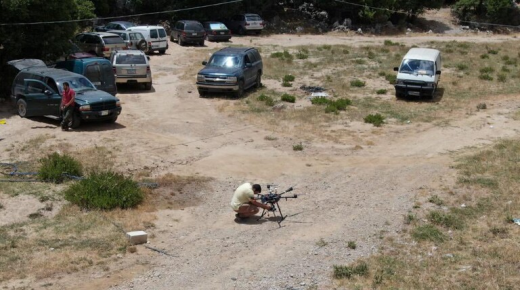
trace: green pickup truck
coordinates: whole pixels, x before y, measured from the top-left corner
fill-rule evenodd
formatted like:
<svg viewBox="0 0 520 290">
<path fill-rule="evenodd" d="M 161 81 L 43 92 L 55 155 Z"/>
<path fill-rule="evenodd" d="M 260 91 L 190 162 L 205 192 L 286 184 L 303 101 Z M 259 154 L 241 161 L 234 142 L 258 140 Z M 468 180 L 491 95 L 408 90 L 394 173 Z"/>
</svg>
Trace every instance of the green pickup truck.
<svg viewBox="0 0 520 290">
<path fill-rule="evenodd" d="M 71 88 L 76 92 L 74 112 L 70 127 L 77 128 L 82 121 L 100 121 L 115 122 L 120 114 L 122 109 L 119 99 L 106 92 L 97 89 L 88 79 L 81 75 L 61 69 L 49 68 L 40 60 L 27 59 L 22 60 L 15 60 L 7 63 L 20 70 L 13 82 L 11 92 L 11 99 L 16 105 L 18 113 L 21 117 L 48 116 L 57 119 L 61 119 L 60 105 L 61 101 L 63 88 L 62 86 L 63 82 L 68 82 Z"/>
</svg>

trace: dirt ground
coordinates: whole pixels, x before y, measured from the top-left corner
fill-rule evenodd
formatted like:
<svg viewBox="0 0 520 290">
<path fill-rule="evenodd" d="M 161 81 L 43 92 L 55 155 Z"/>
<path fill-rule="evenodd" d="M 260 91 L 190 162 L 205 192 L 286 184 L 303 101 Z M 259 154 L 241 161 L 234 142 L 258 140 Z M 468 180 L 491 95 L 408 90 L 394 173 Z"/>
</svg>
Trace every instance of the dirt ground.
<svg viewBox="0 0 520 290">
<path fill-rule="evenodd" d="M 200 202 L 182 208 L 159 211 L 148 246 L 165 251 L 167 255 L 139 246 L 136 253 L 117 257 L 107 272 L 93 267 L 87 271 L 38 281 L 29 278 L 9 282 L 6 289 L 27 287 L 31 289 L 330 289 L 335 287 L 331 274 L 333 265 L 346 264 L 377 251 L 383 236 L 392 236 L 401 231 L 404 216 L 414 203 L 442 191 L 445 185 L 454 183 L 455 173 L 449 153 L 466 147 L 487 144 L 499 138 L 517 136 L 520 123 L 506 116 L 520 107 L 518 96 L 495 96 L 486 110 L 467 114 L 461 113 L 459 119 L 444 127 L 427 124 L 388 125 L 380 129 L 360 122 L 349 122 L 342 125 L 345 134 L 340 145 L 315 140 L 302 151 L 293 151 L 291 146 L 301 140 L 290 132 L 280 134 L 267 131 L 219 112 L 219 107 L 234 101 L 222 98 L 198 98 L 194 78 L 183 78 L 183 69 L 199 64 L 202 59 L 192 59 L 193 51 L 210 51 L 230 44 L 207 42 L 205 47 L 182 47 L 171 43 L 166 55 L 151 55 L 154 82 L 152 92 L 122 88 L 118 96 L 122 100 L 123 111 L 116 124 L 86 124 L 71 132 L 62 132 L 57 121 L 43 118 L 21 119 L 2 104 L 0 119 L 6 118 L 6 125 L 0 125 L 0 143 L 2 149 L 17 146 L 42 135 L 50 134 L 39 146 L 47 149 L 66 143 L 76 150 L 101 146 L 113 148 L 117 170 L 132 174 L 147 168 L 154 177 L 169 173 L 213 178 L 210 188 L 192 189 L 188 192 Z M 514 35 L 461 34 L 413 34 L 396 37 L 382 37 L 355 35 L 283 35 L 234 37 L 232 43 L 261 47 L 267 45 L 289 46 L 315 44 L 335 44 L 362 45 L 382 44 L 385 39 L 407 44 L 418 44 L 431 41 L 499 42 L 514 39 Z M 295 185 L 300 198 L 281 202 L 283 212 L 289 215 L 280 228 L 274 218 L 236 222 L 229 205 L 233 190 L 245 180 L 263 184 L 274 183 L 282 189 Z M 21 203 L 34 207 L 34 201 L 12 200 L 0 194 L 0 201 L 5 207 L 0 213 L 1 225 L 22 221 L 30 210 L 22 210 Z M 9 151 L 0 150 L 0 162 L 14 162 L 30 159 L 28 155 L 13 156 Z M 347 241 L 355 241 L 358 247 L 354 250 L 347 248 Z M 273 136 L 277 140 L 266 140 L 265 136 Z"/>
</svg>

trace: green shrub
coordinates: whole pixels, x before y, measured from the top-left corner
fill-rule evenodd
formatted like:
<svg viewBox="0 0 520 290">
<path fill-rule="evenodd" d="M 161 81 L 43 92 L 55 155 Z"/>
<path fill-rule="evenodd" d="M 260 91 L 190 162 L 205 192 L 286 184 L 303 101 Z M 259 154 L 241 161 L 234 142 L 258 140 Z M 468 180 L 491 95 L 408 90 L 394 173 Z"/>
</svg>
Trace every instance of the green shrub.
<svg viewBox="0 0 520 290">
<path fill-rule="evenodd" d="M 359 64 L 361 65 L 366 64 L 366 60 L 364 59 L 354 59 L 354 63 Z"/>
<path fill-rule="evenodd" d="M 488 74 L 481 74 L 480 76 L 479 74 L 479 79 L 483 80 L 492 81 L 493 79 L 493 77 Z"/>
<path fill-rule="evenodd" d="M 74 184 L 65 191 L 65 199 L 83 208 L 90 209 L 97 209 L 108 210 L 116 208 L 124 209 L 133 207 L 140 203 L 144 197 L 139 185 L 134 181 L 120 174 L 109 171 L 93 172 L 88 178 L 84 179 L 79 182 Z"/>
<path fill-rule="evenodd" d="M 303 52 L 304 51 L 298 51 L 296 54 L 296 58 L 299 59 L 306 59 L 308 58 L 308 54 Z"/>
<path fill-rule="evenodd" d="M 293 150 L 296 151 L 303 151 L 304 147 L 303 149 L 303 146 L 301 142 L 299 144 L 293 145 Z"/>
<path fill-rule="evenodd" d="M 270 56 L 273 58 L 283 58 L 283 52 L 274 52 L 273 54 L 272 52 Z"/>
<path fill-rule="evenodd" d="M 329 103 L 326 107 L 325 109 L 325 113 L 333 113 L 338 114 L 339 112 L 338 108 L 333 104 Z"/>
<path fill-rule="evenodd" d="M 382 71 L 381 71 L 377 74 L 382 77 L 386 77 L 386 72 Z"/>
<path fill-rule="evenodd" d="M 387 92 L 387 90 L 385 89 L 380 89 L 376 91 L 376 94 L 380 95 L 388 93 Z"/>
<path fill-rule="evenodd" d="M 357 247 L 356 242 L 354 241 L 348 241 L 347 245 L 348 247 L 348 248 L 352 249 L 356 249 Z"/>
<path fill-rule="evenodd" d="M 494 55 L 498 54 L 498 50 L 489 49 L 488 52 L 489 54 L 493 54 Z"/>
<path fill-rule="evenodd" d="M 364 120 L 365 123 L 370 123 L 377 127 L 380 127 L 384 123 L 385 117 L 384 117 L 378 113 L 376 114 L 370 114 L 365 117 Z"/>
<path fill-rule="evenodd" d="M 292 87 L 292 83 L 284 81 L 282 83 L 282 87 Z"/>
<path fill-rule="evenodd" d="M 349 54 L 350 52 L 348 51 L 350 50 L 344 49 L 342 50 L 343 54 Z"/>
<path fill-rule="evenodd" d="M 65 154 L 61 155 L 57 153 L 53 153 L 39 160 L 41 165 L 38 174 L 38 178 L 43 181 L 58 183 L 63 182 L 66 177 L 65 174 L 76 176 L 82 176 L 82 165 L 76 160 L 72 157 Z"/>
<path fill-rule="evenodd" d="M 399 43 L 391 41 L 392 40 L 384 40 L 384 45 L 387 46 L 398 46 L 399 44 Z"/>
<path fill-rule="evenodd" d="M 481 74 L 486 74 L 493 73 L 495 71 L 494 68 L 490 67 L 485 67 L 483 68 L 482 68 L 479 70 Z"/>
<path fill-rule="evenodd" d="M 508 67 L 504 66 L 502 66 L 501 71 L 507 73 L 511 72 L 511 71 Z"/>
<path fill-rule="evenodd" d="M 330 45 L 323 45 L 322 48 L 326 50 L 331 50 L 332 46 Z"/>
<path fill-rule="evenodd" d="M 281 97 L 281 100 L 285 102 L 295 103 L 296 99 L 295 96 L 287 94 L 283 94 Z"/>
<path fill-rule="evenodd" d="M 504 55 L 504 57 L 503 55 L 501 59 L 504 61 L 508 61 L 510 59 L 508 55 Z"/>
<path fill-rule="evenodd" d="M 293 82 L 295 79 L 296 78 L 292 75 L 285 75 L 283 78 L 283 82 Z"/>
<path fill-rule="evenodd" d="M 367 54 L 367 56 L 369 59 L 373 59 L 377 56 L 376 55 L 373 51 L 369 50 Z"/>
<path fill-rule="evenodd" d="M 517 59 L 515 58 L 511 59 L 509 59 L 505 61 L 505 65 L 515 65 L 516 67 L 517 63 Z"/>
<path fill-rule="evenodd" d="M 426 240 L 438 243 L 443 242 L 446 240 L 446 236 L 438 229 L 434 226 L 430 224 L 425 225 L 419 226 L 414 229 L 412 233 L 412 237 L 417 240 L 420 241 Z"/>
<path fill-rule="evenodd" d="M 395 84 L 397 80 L 397 75 L 395 74 L 387 74 L 385 77 L 386 80 L 391 84 Z"/>
<path fill-rule="evenodd" d="M 261 94 L 258 98 L 257 96 L 257 100 L 260 101 L 264 102 L 267 106 L 272 106 L 274 105 L 274 101 L 271 97 L 264 94 Z"/>
<path fill-rule="evenodd" d="M 330 101 L 329 104 L 335 107 L 339 110 L 343 110 L 342 111 L 346 110 L 346 107 L 352 104 L 352 101 L 348 99 L 342 98 L 341 98 L 334 101 Z"/>
<path fill-rule="evenodd" d="M 497 80 L 500 82 L 504 82 L 508 79 L 507 78 L 505 74 L 498 74 L 497 76 Z"/>
<path fill-rule="evenodd" d="M 358 79 L 357 79 L 350 81 L 350 86 L 353 87 L 363 87 L 365 86 L 365 82 Z"/>
<path fill-rule="evenodd" d="M 487 54 L 483 54 L 479 56 L 481 57 L 479 58 L 484 59 L 489 59 L 489 55 Z"/>
<path fill-rule="evenodd" d="M 318 98 L 313 98 L 311 99 L 311 103 L 315 105 L 328 105 L 330 101 L 328 98 L 322 97 L 316 97 Z"/>
<path fill-rule="evenodd" d="M 438 206 L 442 206 L 444 203 L 444 201 L 436 195 L 434 195 L 429 198 L 429 202 L 434 204 Z"/>
<path fill-rule="evenodd" d="M 278 59 L 289 61 L 289 62 L 293 60 L 294 57 L 286 50 L 282 51 L 284 52 L 275 52 L 271 54 L 271 57 L 274 58 L 280 58 Z"/>
<path fill-rule="evenodd" d="M 468 67 L 468 65 L 463 63 L 460 63 L 456 65 L 456 67 L 457 69 L 463 71 L 461 70 L 466 70 Z"/>
</svg>

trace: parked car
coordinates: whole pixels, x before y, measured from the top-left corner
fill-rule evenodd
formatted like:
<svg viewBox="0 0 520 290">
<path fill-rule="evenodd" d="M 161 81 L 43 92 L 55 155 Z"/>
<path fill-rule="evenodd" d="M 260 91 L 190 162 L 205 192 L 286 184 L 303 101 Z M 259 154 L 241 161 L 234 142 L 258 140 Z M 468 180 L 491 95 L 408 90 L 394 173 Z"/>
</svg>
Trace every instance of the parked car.
<svg viewBox="0 0 520 290">
<path fill-rule="evenodd" d="M 109 30 L 108 33 L 111 33 L 119 35 L 124 41 L 127 45 L 128 50 L 129 49 L 135 49 L 140 50 L 146 52 L 148 49 L 148 44 L 142 33 L 136 31 L 116 30 Z"/>
<path fill-rule="evenodd" d="M 239 15 L 234 15 L 231 19 L 225 22 L 226 26 L 234 32 L 232 33 L 237 33 L 241 35 L 248 34 L 246 33 L 253 32 L 259 35 L 265 26 L 263 19 L 257 14 L 237 14 Z"/>
<path fill-rule="evenodd" d="M 145 53 L 139 50 L 125 50 L 123 51 L 114 51 L 111 56 L 110 60 L 112 64 L 116 78 L 116 83 L 120 84 L 127 83 L 135 83 L 144 84 L 146 90 L 150 90 L 152 87 L 152 78 L 150 66 L 148 59 L 149 57 L 145 55 Z"/>
<path fill-rule="evenodd" d="M 77 128 L 82 121 L 98 120 L 102 121 L 115 122 L 122 111 L 119 99 L 103 91 L 97 89 L 88 79 L 81 75 L 61 69 L 49 68 L 36 63 L 32 60 L 15 60 L 7 63 L 20 70 L 13 82 L 11 90 L 11 98 L 17 107 L 18 114 L 22 117 L 45 116 L 49 116 L 57 119 L 61 119 L 60 107 L 63 90 L 63 83 L 68 82 L 71 88 L 76 92 L 74 112 L 70 127 Z"/>
<path fill-rule="evenodd" d="M 91 33 L 81 33 L 75 36 L 75 40 L 77 44 L 83 51 L 99 56 L 109 58 L 112 50 L 118 50 L 127 49 L 126 44 L 122 38 L 117 34 L 102 32 L 95 32 Z"/>
<path fill-rule="evenodd" d="M 63 69 L 83 75 L 91 81 L 95 85 L 97 89 L 107 92 L 114 96 L 117 94 L 117 89 L 116 82 L 111 62 L 105 58 L 97 57 L 86 57 L 84 58 L 78 58 L 57 62 L 55 68 Z"/>
<path fill-rule="evenodd" d="M 206 66 L 197 73 L 197 87 L 200 96 L 204 96 L 207 92 L 231 92 L 237 97 L 242 97 L 245 90 L 251 87 L 261 87 L 261 79 L 263 71 L 263 61 L 257 49 L 253 48 L 236 48 L 227 47 L 215 52 L 211 57 L 208 62 L 204 61 L 201 63 Z"/>
<path fill-rule="evenodd" d="M 168 48 L 168 42 L 167 35 L 165 29 L 161 26 L 137 26 L 126 29 L 130 31 L 140 32 L 144 37 L 148 44 L 148 49 L 147 53 L 150 53 L 156 51 L 163 55 Z"/>
<path fill-rule="evenodd" d="M 394 71 L 398 71 L 395 87 L 397 98 L 408 96 L 425 96 L 433 99 L 439 82 L 442 68 L 441 55 L 439 50 L 427 48 L 412 48 L 407 52 L 402 61 L 400 67 L 394 67 Z"/>
<path fill-rule="evenodd" d="M 137 26 L 136 25 L 136 24 L 131 22 L 125 21 L 113 21 L 115 22 L 110 22 L 107 24 L 103 26 L 96 26 L 94 29 L 94 31 L 99 32 L 106 32 L 110 30 L 125 30 L 131 27 Z"/>
<path fill-rule="evenodd" d="M 228 41 L 230 40 L 232 36 L 231 32 L 226 26 L 226 25 L 220 22 L 213 21 L 203 22 L 203 26 L 205 30 L 206 34 L 206 39 L 209 41 Z"/>
<path fill-rule="evenodd" d="M 204 28 L 200 22 L 192 20 L 182 20 L 177 22 L 171 28 L 170 40 L 173 42 L 177 41 L 179 45 L 183 45 L 187 43 L 195 44 L 204 45 L 205 35 L 206 34 Z"/>
</svg>

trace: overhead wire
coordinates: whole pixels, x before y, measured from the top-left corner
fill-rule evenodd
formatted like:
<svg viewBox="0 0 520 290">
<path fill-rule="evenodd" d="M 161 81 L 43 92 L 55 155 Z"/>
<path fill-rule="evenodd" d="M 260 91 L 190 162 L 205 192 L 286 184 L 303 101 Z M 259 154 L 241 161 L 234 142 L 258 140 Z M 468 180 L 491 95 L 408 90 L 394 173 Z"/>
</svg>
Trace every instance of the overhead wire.
<svg viewBox="0 0 520 290">
<path fill-rule="evenodd" d="M 102 20 L 127 18 L 143 16 L 149 15 L 153 15 L 179 12 L 206 8 L 218 6 L 241 2 L 244 0 L 233 0 L 219 3 L 204 5 L 186 8 L 170 10 L 152 12 L 135 14 L 127 15 L 94 18 L 71 20 L 54 21 L 36 22 L 31 22 L 9 23 L 0 23 L 0 26 L 18 26 L 31 25 L 54 24 L 73 23 L 82 22 Z"/>
</svg>

